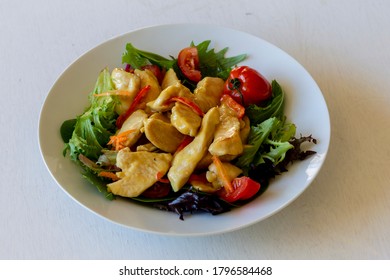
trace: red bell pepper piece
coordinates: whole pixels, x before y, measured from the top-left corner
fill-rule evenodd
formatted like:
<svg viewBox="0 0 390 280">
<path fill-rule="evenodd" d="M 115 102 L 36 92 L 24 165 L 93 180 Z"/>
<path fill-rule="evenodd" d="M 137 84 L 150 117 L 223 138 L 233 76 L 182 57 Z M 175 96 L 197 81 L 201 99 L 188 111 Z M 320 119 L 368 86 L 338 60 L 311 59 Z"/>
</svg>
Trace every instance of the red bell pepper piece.
<svg viewBox="0 0 390 280">
<path fill-rule="evenodd" d="M 187 106 L 193 110 L 196 113 L 203 118 L 204 114 L 203 112 L 197 104 L 190 99 L 185 97 L 181 97 L 177 96 L 178 97 L 173 97 L 168 100 L 168 103 L 173 102 L 179 102 Z"/>
<path fill-rule="evenodd" d="M 146 85 L 145 87 L 140 90 L 134 99 L 128 110 L 119 116 L 116 121 L 116 125 L 118 129 L 121 128 L 125 120 L 134 112 L 141 101 L 148 92 L 149 91 L 151 87 L 150 85 Z"/>
</svg>

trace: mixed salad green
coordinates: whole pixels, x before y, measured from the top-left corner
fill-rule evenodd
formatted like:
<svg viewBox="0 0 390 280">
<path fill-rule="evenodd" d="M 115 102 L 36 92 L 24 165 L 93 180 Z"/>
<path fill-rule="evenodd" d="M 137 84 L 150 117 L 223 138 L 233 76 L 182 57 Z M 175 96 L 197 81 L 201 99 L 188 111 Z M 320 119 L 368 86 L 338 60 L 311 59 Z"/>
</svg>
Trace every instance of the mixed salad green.
<svg viewBox="0 0 390 280">
<path fill-rule="evenodd" d="M 195 46 L 193 42 L 176 57 L 165 58 L 157 54 L 138 49 L 129 42 L 122 56 L 123 68 L 126 72 L 132 73 L 136 70 L 152 72 L 160 84 L 169 70 L 173 70 L 181 84 L 193 92 L 204 77 L 217 77 L 225 82 L 224 95 L 230 95 L 235 101 L 230 100 L 225 103 L 231 112 L 242 112 L 234 115 L 242 124 L 247 118 L 247 135 L 242 145 L 243 149 L 238 155 L 229 158 L 228 162 L 240 169 L 243 180 L 236 184 L 230 185 L 230 190 L 223 186 L 221 190 L 205 191 L 201 188 L 194 187 L 194 180 L 207 182 L 204 175 L 200 179 L 200 172 L 196 174 L 178 189 L 172 190 L 170 178 L 163 174 L 146 190 L 139 195 L 127 198 L 135 202 L 178 213 L 183 220 L 183 213 L 203 210 L 216 215 L 247 203 L 264 192 L 273 178 L 288 170 L 288 165 L 297 160 L 302 160 L 316 152 L 301 149 L 301 144 L 305 142 L 317 143 L 311 135 L 296 137 L 296 125 L 287 121 L 284 111 L 286 95 L 281 86 L 275 79 L 269 85 L 269 95 L 255 104 L 244 104 L 244 99 L 249 100 L 242 85 L 244 76 L 231 76 L 237 65 L 247 59 L 245 54 L 226 58 L 228 47 L 217 52 L 210 47 L 210 41 L 204 41 Z M 123 99 L 109 69 L 105 68 L 99 74 L 94 88 L 88 95 L 89 105 L 83 113 L 73 119 L 65 120 L 59 130 L 65 145 L 63 154 L 81 166 L 82 176 L 92 183 L 107 199 L 115 199 L 116 195 L 109 186 L 114 181 L 120 180 L 124 169 L 118 166 L 118 154 L 121 153 L 117 140 L 121 134 L 120 128 L 134 110 L 140 99 L 145 97 L 139 95 L 142 89 L 136 95 L 129 107 L 134 108 L 132 112 L 118 111 Z M 250 188 L 254 181 L 257 185 L 256 191 L 248 197 L 248 193 L 235 194 L 237 199 L 230 199 L 229 192 L 244 186 Z M 223 157 L 214 156 L 213 160 L 217 168 L 216 175 L 222 175 L 222 182 L 226 182 L 223 177 L 224 167 L 220 160 L 225 161 Z M 176 97 L 175 101 L 184 103 L 188 106 L 200 110 L 185 97 Z M 178 150 L 169 153 L 174 160 Z M 140 128 L 141 133 L 143 136 L 144 128 Z M 171 111 L 163 113 L 170 116 Z M 148 117 L 154 112 L 147 112 Z M 139 138 L 138 142 L 145 141 Z M 153 147 L 154 151 L 160 149 Z M 148 89 L 143 90 L 147 94 Z"/>
</svg>

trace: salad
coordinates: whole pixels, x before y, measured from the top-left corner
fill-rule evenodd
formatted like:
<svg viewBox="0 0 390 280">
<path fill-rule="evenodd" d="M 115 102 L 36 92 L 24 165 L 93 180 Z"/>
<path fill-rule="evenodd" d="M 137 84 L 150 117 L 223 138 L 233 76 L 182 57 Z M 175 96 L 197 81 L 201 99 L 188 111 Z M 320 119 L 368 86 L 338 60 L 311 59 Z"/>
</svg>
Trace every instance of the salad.
<svg viewBox="0 0 390 280">
<path fill-rule="evenodd" d="M 122 57 L 123 66 L 111 70 L 105 67 L 99 74 L 94 88 L 88 95 L 90 104 L 83 113 L 73 119 L 64 121 L 60 129 L 65 146 L 62 154 L 81 166 L 82 176 L 93 184 L 108 199 L 114 199 L 118 196 L 164 210 L 176 212 L 182 220 L 185 212 L 205 211 L 215 215 L 242 206 L 263 193 L 273 178 L 287 171 L 288 165 L 297 160 L 303 160 L 316 152 L 300 148 L 304 142 L 317 143 L 311 135 L 296 137 L 296 125 L 288 121 L 284 114 L 285 92 L 276 80 L 270 82 L 255 69 L 245 65 L 237 66 L 247 58 L 245 54 L 226 58 L 228 47 L 216 52 L 207 40 L 196 45 L 192 43 L 180 51 L 177 56 L 165 57 L 139 49 L 128 43 Z"/>
</svg>

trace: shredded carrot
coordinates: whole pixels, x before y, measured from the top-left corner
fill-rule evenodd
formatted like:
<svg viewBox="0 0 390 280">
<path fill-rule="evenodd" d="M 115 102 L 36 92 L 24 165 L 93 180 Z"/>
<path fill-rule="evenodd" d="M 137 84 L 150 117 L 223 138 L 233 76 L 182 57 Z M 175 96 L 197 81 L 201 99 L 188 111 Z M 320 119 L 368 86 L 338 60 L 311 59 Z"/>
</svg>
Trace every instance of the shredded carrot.
<svg viewBox="0 0 390 280">
<path fill-rule="evenodd" d="M 128 139 L 128 135 L 136 130 L 128 130 L 116 135 L 110 136 L 110 141 L 106 144 L 114 146 L 116 151 L 120 151 L 119 150 L 124 148 L 125 147 L 124 142 Z"/>
<path fill-rule="evenodd" d="M 98 173 L 98 176 L 108 178 L 114 180 L 112 181 L 116 181 L 120 179 L 115 173 L 106 171 L 102 171 Z"/>
<path fill-rule="evenodd" d="M 92 95 L 96 97 L 105 96 L 116 95 L 125 96 L 129 96 L 131 93 L 129 91 L 125 90 L 110 90 L 112 91 L 108 91 L 103 93 L 98 94 L 94 94 Z"/>
<path fill-rule="evenodd" d="M 202 117 L 204 116 L 204 114 L 200 107 L 193 101 L 191 99 L 183 97 L 177 96 L 178 97 L 173 97 L 168 100 L 169 104 L 171 102 L 179 102 L 187 106 L 192 109 L 195 113 Z"/>
<path fill-rule="evenodd" d="M 212 159 L 214 164 L 215 164 L 217 172 L 217 174 L 222 181 L 223 183 L 223 185 L 227 193 L 231 193 L 234 190 L 231 182 L 228 177 L 225 169 L 220 159 L 215 155 L 213 155 Z"/>
<path fill-rule="evenodd" d="M 167 178 L 161 178 L 165 175 L 160 172 L 157 172 L 156 176 L 157 180 L 158 181 L 162 183 L 169 183 L 169 179 Z"/>
</svg>

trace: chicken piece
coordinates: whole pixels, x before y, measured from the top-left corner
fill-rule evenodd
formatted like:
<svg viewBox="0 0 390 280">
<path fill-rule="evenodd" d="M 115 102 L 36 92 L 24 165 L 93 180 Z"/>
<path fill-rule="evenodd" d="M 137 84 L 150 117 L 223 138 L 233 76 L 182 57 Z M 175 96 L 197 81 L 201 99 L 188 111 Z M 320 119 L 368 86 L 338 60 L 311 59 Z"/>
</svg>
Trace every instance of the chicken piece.
<svg viewBox="0 0 390 280">
<path fill-rule="evenodd" d="M 145 109 L 147 103 L 154 100 L 160 95 L 161 89 L 160 85 L 156 77 L 153 73 L 153 72 L 147 69 L 143 70 L 135 69 L 134 74 L 138 76 L 140 79 L 141 83 L 140 87 L 143 88 L 148 85 L 151 87 L 144 98 L 141 101 L 138 106 L 138 108 L 147 110 Z"/>
<path fill-rule="evenodd" d="M 172 67 L 166 73 L 164 77 L 162 82 L 161 87 L 163 90 L 172 85 L 174 85 L 181 82 L 180 81 L 179 79 L 178 79 L 176 74 Z"/>
<path fill-rule="evenodd" d="M 198 190 L 199 191 L 209 193 L 213 193 L 219 190 L 220 188 L 221 187 L 216 188 L 213 186 L 214 185 L 201 177 L 206 176 L 205 175 L 201 175 L 200 174 L 201 178 L 200 179 L 196 178 L 191 179 L 188 181 L 194 189 Z M 205 179 L 207 178 L 205 177 L 204 177 Z"/>
<path fill-rule="evenodd" d="M 167 123 L 171 123 L 171 121 L 169 117 L 168 115 L 167 117 L 167 115 L 163 113 L 157 112 L 158 113 L 154 113 L 148 118 L 153 119 L 157 119 L 163 121 Z"/>
<path fill-rule="evenodd" d="M 209 167 L 209 171 L 206 172 L 206 177 L 208 181 L 212 184 L 214 189 L 219 189 L 223 187 L 223 182 L 218 175 L 217 168 L 216 166 L 213 162 Z M 242 173 L 242 170 L 236 166 L 228 162 L 222 162 L 222 165 L 226 173 L 227 178 L 230 182 L 235 178 Z"/>
<path fill-rule="evenodd" d="M 121 179 L 107 185 L 109 191 L 116 195 L 127 197 L 136 197 L 143 193 L 147 189 L 157 182 L 158 178 L 166 174 L 171 164 L 172 159 L 172 155 L 168 153 L 154 153 L 141 151 L 139 152 L 131 152 L 129 148 L 124 148 L 118 152 L 117 159 L 117 166 L 123 170 L 115 174 Z"/>
<path fill-rule="evenodd" d="M 172 107 L 171 121 L 172 125 L 179 131 L 183 134 L 188 135 L 193 137 L 196 136 L 196 135 L 201 124 L 202 118 L 190 108 L 187 106 L 177 102 L 173 108 Z"/>
<path fill-rule="evenodd" d="M 212 141 L 214 134 L 215 129 L 219 121 L 219 111 L 217 107 L 214 107 L 207 112 L 204 117 L 198 134 L 194 137 L 193 141 L 176 154 L 172 162 L 172 166 L 168 172 L 168 178 L 171 184 L 174 191 L 176 192 L 182 188 L 189 178 L 195 169 L 198 163 L 203 157 L 206 153 L 209 146 Z"/>
<path fill-rule="evenodd" d="M 119 68 L 114 68 L 112 72 L 111 73 L 111 78 L 117 90 L 126 90 L 130 92 L 134 95 L 136 95 L 140 88 L 141 81 L 139 77 L 133 73 L 128 72 L 123 69 Z"/>
<path fill-rule="evenodd" d="M 136 147 L 136 151 L 141 151 L 154 152 L 158 150 L 158 148 L 151 143 L 147 143 L 145 144 L 139 145 Z"/>
<path fill-rule="evenodd" d="M 196 88 L 194 91 L 195 101 L 202 110 L 203 112 L 207 112 L 211 108 L 219 105 L 221 96 L 222 96 L 224 86 L 224 82 L 221 78 L 213 77 L 205 77 L 198 83 Z"/>
<path fill-rule="evenodd" d="M 163 151 L 171 153 L 175 152 L 180 144 L 184 139 L 184 135 L 179 132 L 171 123 L 164 121 L 158 118 L 151 117 L 144 121 L 144 129 L 145 135 L 150 142 L 155 146 Z"/>
<path fill-rule="evenodd" d="M 117 104 L 115 109 L 118 114 L 121 114 L 127 111 L 140 89 L 141 83 L 140 78 L 136 75 L 119 68 L 114 68 L 111 74 L 111 78 L 115 87 L 115 89 L 120 90 L 124 90 L 128 91 L 128 95 L 119 95 L 118 97 L 120 102 Z"/>
<path fill-rule="evenodd" d="M 205 155 L 203 157 L 198 163 L 196 167 L 197 170 L 203 170 L 208 168 L 208 167 L 213 161 L 212 159 L 213 155 L 209 154 L 211 153 L 207 151 Z"/>
<path fill-rule="evenodd" d="M 222 102 L 218 108 L 220 113 L 220 122 L 216 129 L 215 135 L 213 143 L 209 146 L 209 152 L 213 155 L 219 156 L 225 159 L 232 160 L 243 152 L 243 146 L 240 133 L 241 131 L 241 126 L 240 121 L 237 116 L 236 112 L 226 104 Z"/>
<path fill-rule="evenodd" d="M 188 98 L 192 100 L 194 97 L 190 90 L 186 87 L 179 83 L 169 86 L 162 91 L 156 100 L 147 103 L 147 105 L 152 111 L 159 112 L 164 112 L 172 109 L 172 108 L 175 104 L 175 102 L 169 102 L 169 100 L 173 97 L 177 97 L 179 96 Z"/>
<path fill-rule="evenodd" d="M 142 129 L 144 125 L 144 121 L 146 121 L 148 117 L 148 115 L 142 110 L 137 110 L 128 117 L 123 124 L 121 128 L 118 132 L 117 135 L 126 135 L 126 139 L 122 143 L 123 146 L 130 147 L 136 143 L 142 135 L 141 129 Z"/>
<path fill-rule="evenodd" d="M 240 135 L 240 123 L 237 117 L 231 116 L 225 116 L 221 117 L 221 121 L 217 127 L 215 133 L 214 141 L 212 143 L 209 148 L 209 152 L 213 155 L 220 156 L 226 156 L 224 155 L 235 156 L 240 155 L 243 151 L 243 147 Z"/>
</svg>

